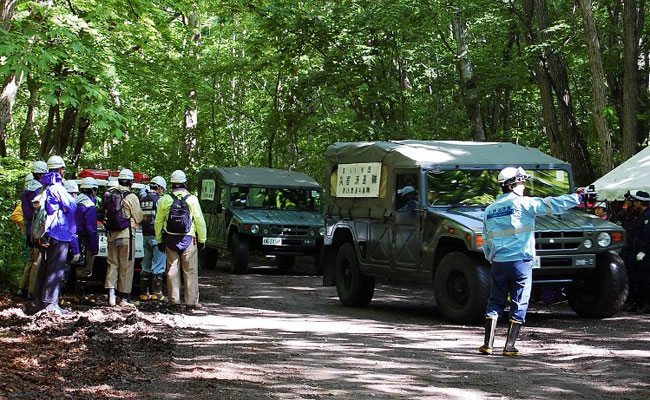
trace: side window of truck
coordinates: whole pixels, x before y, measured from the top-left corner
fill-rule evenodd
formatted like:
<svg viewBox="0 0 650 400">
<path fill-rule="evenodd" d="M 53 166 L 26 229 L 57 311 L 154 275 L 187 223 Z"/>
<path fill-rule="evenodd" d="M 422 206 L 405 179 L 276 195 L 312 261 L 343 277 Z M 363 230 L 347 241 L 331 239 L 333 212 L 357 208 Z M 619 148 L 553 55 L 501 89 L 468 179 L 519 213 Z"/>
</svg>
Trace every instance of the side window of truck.
<svg viewBox="0 0 650 400">
<path fill-rule="evenodd" d="M 417 176 L 412 174 L 406 174 L 404 175 L 397 175 L 396 179 L 395 207 L 395 211 L 409 212 L 419 208 Z"/>
</svg>

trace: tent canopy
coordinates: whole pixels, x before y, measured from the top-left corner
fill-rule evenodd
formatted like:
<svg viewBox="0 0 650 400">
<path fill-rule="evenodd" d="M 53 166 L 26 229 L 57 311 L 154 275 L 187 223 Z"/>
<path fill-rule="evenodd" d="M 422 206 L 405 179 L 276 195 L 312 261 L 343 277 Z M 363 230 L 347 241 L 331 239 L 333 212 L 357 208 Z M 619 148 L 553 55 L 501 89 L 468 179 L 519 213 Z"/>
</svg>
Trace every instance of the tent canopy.
<svg viewBox="0 0 650 400">
<path fill-rule="evenodd" d="M 599 194 L 599 200 L 624 200 L 624 194 L 628 191 L 642 190 L 650 193 L 650 147 L 647 147 L 599 179 L 593 184 L 596 190 Z"/>
</svg>

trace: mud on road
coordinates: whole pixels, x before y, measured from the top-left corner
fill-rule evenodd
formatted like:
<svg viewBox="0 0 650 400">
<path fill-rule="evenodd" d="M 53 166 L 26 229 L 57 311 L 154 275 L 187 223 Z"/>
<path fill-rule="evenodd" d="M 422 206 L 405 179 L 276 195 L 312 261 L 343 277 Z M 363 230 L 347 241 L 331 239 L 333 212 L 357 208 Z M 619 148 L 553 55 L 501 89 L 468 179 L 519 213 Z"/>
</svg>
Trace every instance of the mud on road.
<svg viewBox="0 0 650 400">
<path fill-rule="evenodd" d="M 231 275 L 226 271 L 228 260 L 220 260 L 218 271 L 203 271 L 200 280 L 201 301 L 204 306 L 202 314 L 171 313 L 161 304 L 146 303 L 136 311 L 127 312 L 105 306 L 106 296 L 98 296 L 95 307 L 73 307 L 73 312 L 59 318 L 40 313 L 32 316 L 28 304 L 7 295 L 0 297 L 0 398 L 16 399 L 53 398 L 214 399 L 308 399 L 329 398 L 352 399 L 582 399 L 650 399 L 650 316 L 624 313 L 607 320 L 579 319 L 566 305 L 532 307 L 518 346 L 523 355 L 517 358 L 479 355 L 477 349 L 482 342 L 482 327 L 450 325 L 437 316 L 431 291 L 423 287 L 390 287 L 379 284 L 370 307 L 363 309 L 344 308 L 338 301 L 335 288 L 321 286 L 321 277 L 310 275 L 308 261 L 292 275 L 282 275 L 262 261 L 247 275 Z M 499 325 L 495 348 L 505 343 L 505 323 Z"/>
</svg>

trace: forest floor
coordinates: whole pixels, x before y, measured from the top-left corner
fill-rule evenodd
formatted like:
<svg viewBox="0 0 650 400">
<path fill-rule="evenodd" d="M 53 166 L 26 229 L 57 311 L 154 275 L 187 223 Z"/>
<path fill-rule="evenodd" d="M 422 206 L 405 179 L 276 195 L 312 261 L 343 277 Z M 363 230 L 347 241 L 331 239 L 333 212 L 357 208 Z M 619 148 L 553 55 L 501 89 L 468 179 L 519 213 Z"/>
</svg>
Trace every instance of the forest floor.
<svg viewBox="0 0 650 400">
<path fill-rule="evenodd" d="M 335 288 L 321 286 L 322 278 L 309 274 L 308 261 L 298 266 L 293 274 L 281 274 L 262 259 L 247 275 L 232 275 L 227 272 L 227 260 L 220 260 L 218 271 L 203 271 L 200 280 L 201 301 L 204 307 L 201 313 L 170 313 L 163 304 L 146 303 L 135 312 L 106 307 L 106 295 L 96 294 L 97 307 L 73 306 L 70 314 L 58 317 L 42 313 L 31 315 L 29 302 L 6 294 L 0 295 L 0 398 L 17 399 L 53 398 L 200 399 L 304 399 L 330 398 L 351 399 L 649 399 L 650 395 L 650 315 L 624 313 L 604 321 L 578 318 L 564 303 L 553 306 L 532 306 L 518 345 L 521 357 L 483 356 L 476 351 L 483 341 L 482 327 L 452 325 L 438 317 L 431 291 L 423 287 L 391 287 L 378 284 L 372 304 L 366 309 L 344 308 L 338 301 Z M 503 346 L 506 328 L 504 322 L 498 327 L 496 347 Z"/>
</svg>

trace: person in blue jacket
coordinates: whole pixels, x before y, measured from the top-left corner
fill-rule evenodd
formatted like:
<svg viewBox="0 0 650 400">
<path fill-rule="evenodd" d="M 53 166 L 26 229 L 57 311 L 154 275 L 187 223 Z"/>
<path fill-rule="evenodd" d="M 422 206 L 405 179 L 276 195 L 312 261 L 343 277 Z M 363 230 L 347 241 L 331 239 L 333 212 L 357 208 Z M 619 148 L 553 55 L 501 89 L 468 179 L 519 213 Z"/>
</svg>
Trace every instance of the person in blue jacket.
<svg viewBox="0 0 650 400">
<path fill-rule="evenodd" d="M 96 194 L 98 186 L 97 181 L 91 177 L 85 177 L 80 186 L 81 193 L 75 198 L 77 208 L 75 217 L 80 251 L 84 256 L 76 265 L 76 270 L 75 292 L 73 298 L 74 303 L 93 302 L 86 295 L 86 285 L 92 275 L 95 256 L 99 253 L 99 238 L 97 228 L 97 222 L 98 220 L 96 202 L 97 204 Z"/>
<path fill-rule="evenodd" d="M 63 159 L 58 156 L 52 156 L 47 161 L 49 172 L 42 177 L 40 182 L 43 186 L 41 194 L 35 199 L 45 211 L 45 222 L 43 226 L 44 236 L 34 238 L 35 243 L 39 246 L 42 256 L 42 265 L 38 272 L 34 293 L 34 298 L 37 311 L 44 309 L 59 315 L 69 312 L 59 307 L 59 301 L 61 285 L 65 271 L 69 247 L 72 246 L 73 252 L 73 263 L 80 257 L 76 237 L 76 224 L 75 220 L 76 204 L 74 200 L 66 190 L 62 184 L 65 167 Z"/>
<path fill-rule="evenodd" d="M 498 181 L 503 193 L 485 211 L 483 219 L 483 248 L 486 258 L 491 264 L 491 278 L 490 295 L 486 311 L 485 340 L 479 351 L 491 355 L 497 321 L 503 312 L 510 294 L 510 320 L 506 344 L 502 354 L 509 356 L 519 355 L 515 343 L 521 327 L 524 323 L 532 286 L 532 269 L 535 256 L 535 243 L 534 236 L 536 216 L 556 214 L 566 211 L 580 204 L 582 199 L 580 194 L 568 194 L 544 199 L 524 196 L 525 182 L 532 177 L 521 167 L 506 167 L 498 174 Z"/>
</svg>

